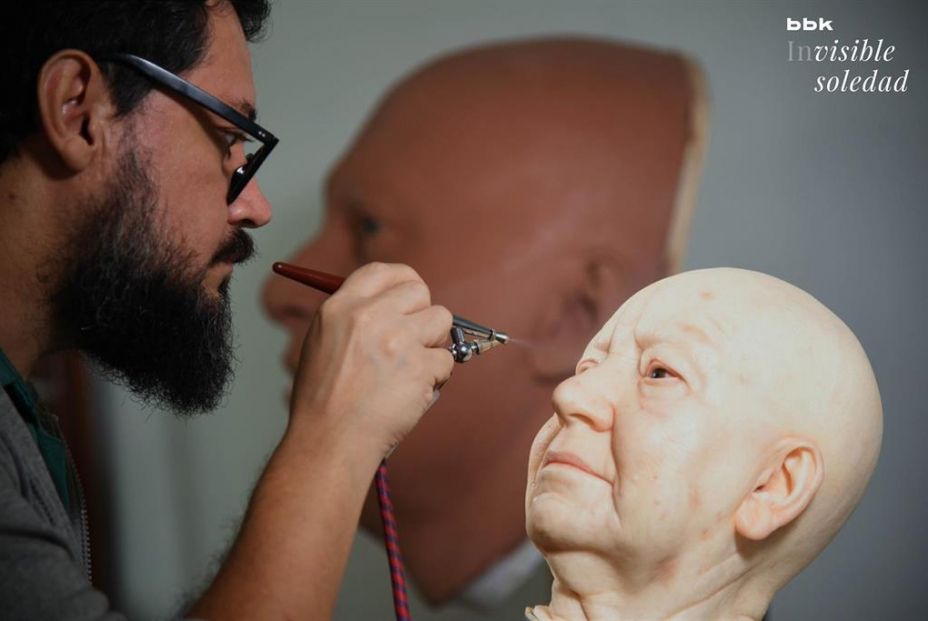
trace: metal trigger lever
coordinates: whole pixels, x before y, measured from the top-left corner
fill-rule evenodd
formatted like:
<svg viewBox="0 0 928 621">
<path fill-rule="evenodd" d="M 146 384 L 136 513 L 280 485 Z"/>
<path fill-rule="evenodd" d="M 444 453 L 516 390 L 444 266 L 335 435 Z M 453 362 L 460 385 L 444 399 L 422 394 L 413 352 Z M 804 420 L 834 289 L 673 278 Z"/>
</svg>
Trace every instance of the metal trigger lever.
<svg viewBox="0 0 928 621">
<path fill-rule="evenodd" d="M 465 319 L 455 316 L 451 333 L 452 344 L 448 348 L 457 363 L 467 362 L 475 355 L 479 355 L 488 350 L 508 342 L 509 338 L 507 334 L 480 325 Z M 464 334 L 477 337 L 473 340 L 467 341 Z"/>
</svg>

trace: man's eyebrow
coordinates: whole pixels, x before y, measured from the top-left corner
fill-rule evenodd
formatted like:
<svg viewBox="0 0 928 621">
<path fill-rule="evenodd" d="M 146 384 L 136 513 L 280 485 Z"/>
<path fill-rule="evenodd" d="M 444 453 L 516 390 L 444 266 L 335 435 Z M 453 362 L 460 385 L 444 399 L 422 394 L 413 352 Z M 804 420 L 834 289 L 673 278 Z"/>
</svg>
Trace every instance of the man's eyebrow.
<svg viewBox="0 0 928 621">
<path fill-rule="evenodd" d="M 231 103 L 232 107 L 248 118 L 249 120 L 254 121 L 257 117 L 257 112 L 255 106 L 249 101 L 245 99 L 239 99 Z"/>
</svg>

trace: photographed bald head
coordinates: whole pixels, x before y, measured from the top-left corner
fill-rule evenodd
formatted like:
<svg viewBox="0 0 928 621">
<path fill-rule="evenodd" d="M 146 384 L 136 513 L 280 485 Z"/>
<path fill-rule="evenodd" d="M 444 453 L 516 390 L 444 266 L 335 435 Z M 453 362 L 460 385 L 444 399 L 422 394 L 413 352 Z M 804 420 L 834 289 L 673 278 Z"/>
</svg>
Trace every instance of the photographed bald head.
<svg viewBox="0 0 928 621">
<path fill-rule="evenodd" d="M 586 342 L 631 293 L 680 268 L 705 145 L 706 105 L 699 70 L 680 54 L 590 38 L 544 38 L 490 44 L 446 54 L 405 77 L 385 95 L 327 179 L 325 223 L 291 259 L 296 264 L 345 275 L 370 260 L 412 265 L 431 288 L 433 300 L 469 318 L 508 332 L 514 341 L 458 368 L 437 404 L 390 458 L 392 492 L 407 569 L 428 601 L 439 604 L 468 593 L 489 607 L 541 560 L 524 537 L 524 464 L 535 432 L 549 414 L 551 389 L 573 372 L 574 361 Z M 282 279 L 270 279 L 264 292 L 268 313 L 291 333 L 286 365 L 295 370 L 305 332 L 324 296 Z M 375 499 L 370 497 L 361 519 L 364 527 L 375 533 L 380 529 Z M 492 571 L 515 558 L 521 559 L 505 580 Z"/>
<path fill-rule="evenodd" d="M 708 269 L 678 274 L 645 288 L 622 306 L 589 344 L 572 376 L 554 391 L 555 414 L 537 435 L 529 463 L 526 508 L 528 534 L 545 556 L 555 578 L 549 605 L 528 610 L 528 618 L 540 621 L 652 619 L 761 619 L 776 592 L 813 560 L 835 536 L 862 496 L 876 464 L 882 438 L 882 406 L 874 374 L 864 350 L 848 326 L 811 295 L 772 276 L 740 269 Z"/>
</svg>

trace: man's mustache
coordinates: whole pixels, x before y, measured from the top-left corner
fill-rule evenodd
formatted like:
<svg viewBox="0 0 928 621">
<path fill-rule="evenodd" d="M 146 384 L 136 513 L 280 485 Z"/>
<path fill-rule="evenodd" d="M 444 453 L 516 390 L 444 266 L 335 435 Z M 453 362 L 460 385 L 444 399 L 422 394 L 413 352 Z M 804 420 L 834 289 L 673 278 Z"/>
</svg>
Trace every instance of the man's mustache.
<svg viewBox="0 0 928 621">
<path fill-rule="evenodd" d="M 213 265 L 225 262 L 234 264 L 243 263 L 253 258 L 255 252 L 255 248 L 253 240 L 249 234 L 242 229 L 236 229 L 227 241 L 223 243 L 211 261 L 211 265 Z"/>
</svg>

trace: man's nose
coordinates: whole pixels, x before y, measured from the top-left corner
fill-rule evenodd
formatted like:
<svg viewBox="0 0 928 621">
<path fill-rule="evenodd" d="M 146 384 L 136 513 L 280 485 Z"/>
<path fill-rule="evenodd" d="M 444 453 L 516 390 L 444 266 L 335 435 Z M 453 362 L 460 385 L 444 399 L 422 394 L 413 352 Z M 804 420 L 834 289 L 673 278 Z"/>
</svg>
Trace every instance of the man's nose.
<svg viewBox="0 0 928 621">
<path fill-rule="evenodd" d="M 270 221 L 272 214 L 271 206 L 256 180 L 252 179 L 248 182 L 239 195 L 229 206 L 229 223 L 246 228 L 257 228 L 265 225 Z"/>
<path fill-rule="evenodd" d="M 555 412 L 563 425 L 583 424 L 599 432 L 609 431 L 613 427 L 615 414 L 615 409 L 612 403 L 604 394 L 601 385 L 606 379 L 599 377 L 595 370 L 587 370 L 560 383 L 556 388 L 553 394 L 553 403 Z"/>
</svg>

